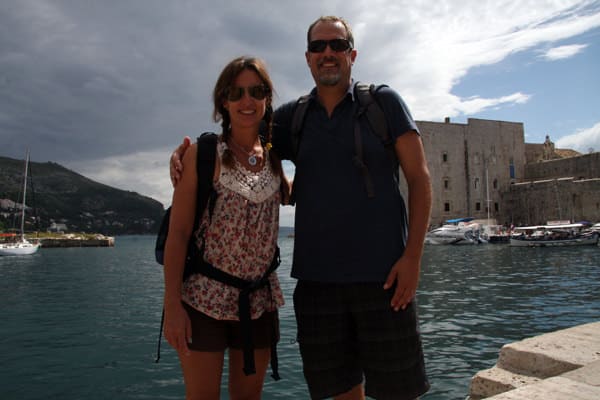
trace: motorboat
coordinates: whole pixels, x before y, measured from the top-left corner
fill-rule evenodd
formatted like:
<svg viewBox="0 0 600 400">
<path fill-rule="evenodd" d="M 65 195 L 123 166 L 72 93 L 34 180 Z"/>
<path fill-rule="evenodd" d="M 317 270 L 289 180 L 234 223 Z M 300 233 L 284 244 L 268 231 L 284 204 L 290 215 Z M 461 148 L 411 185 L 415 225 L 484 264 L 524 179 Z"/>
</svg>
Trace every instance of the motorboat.
<svg viewBox="0 0 600 400">
<path fill-rule="evenodd" d="M 510 238 L 510 245 L 520 247 L 551 247 L 568 246 L 597 245 L 599 241 L 600 233 L 599 231 L 587 228 L 587 226 L 581 223 L 555 224 L 532 226 L 515 227 Z"/>
<path fill-rule="evenodd" d="M 428 232 L 425 238 L 425 244 L 442 245 L 451 245 L 474 244 L 482 243 L 486 241 L 480 236 L 480 225 L 476 223 L 470 223 L 474 218 L 459 218 L 445 221 L 443 225 Z"/>
</svg>

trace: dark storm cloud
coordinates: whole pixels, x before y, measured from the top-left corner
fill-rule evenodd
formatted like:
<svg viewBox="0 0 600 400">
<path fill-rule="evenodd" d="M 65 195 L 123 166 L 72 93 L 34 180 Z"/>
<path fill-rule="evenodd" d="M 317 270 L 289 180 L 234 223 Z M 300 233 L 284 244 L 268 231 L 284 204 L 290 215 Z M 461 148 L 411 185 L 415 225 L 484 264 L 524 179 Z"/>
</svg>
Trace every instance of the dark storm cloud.
<svg viewBox="0 0 600 400">
<path fill-rule="evenodd" d="M 281 97 L 278 101 L 288 100 L 288 93 L 301 94 L 287 82 L 291 73 L 299 78 L 292 85 L 303 89 L 311 84 L 303 58 L 305 19 L 300 18 L 290 21 L 283 8 L 271 8 L 266 4 L 253 4 L 258 12 L 248 13 L 246 2 L 231 2 L 214 6 L 202 1 L 161 2 L 157 1 L 61 1 L 24 0 L 3 2 L 0 6 L 0 139 L 3 144 L 2 155 L 21 158 L 26 146 L 31 147 L 33 160 L 67 162 L 121 155 L 174 145 L 183 135 L 190 135 L 217 127 L 210 119 L 212 109 L 210 96 L 214 81 L 223 65 L 235 56 L 246 54 L 259 56 L 267 61 Z"/>
<path fill-rule="evenodd" d="M 81 162 L 172 148 L 182 137 L 218 127 L 211 121 L 211 91 L 219 71 L 231 58 L 244 54 L 260 56 L 267 62 L 277 91 L 276 104 L 295 98 L 312 88 L 312 80 L 304 58 L 306 27 L 320 15 L 340 13 L 354 25 L 360 52 L 356 69 L 361 78 L 401 86 L 419 115 L 456 115 L 472 103 L 449 93 L 452 86 L 471 66 L 472 54 L 483 55 L 508 46 L 502 41 L 491 50 L 461 53 L 451 46 L 456 57 L 444 58 L 447 45 L 435 47 L 440 38 L 439 29 L 455 16 L 465 16 L 474 26 L 480 15 L 502 15 L 500 9 L 489 12 L 475 0 L 442 16 L 429 25 L 420 23 L 429 12 L 427 5 L 415 5 L 413 14 L 406 14 L 397 1 L 386 4 L 386 21 L 359 1 L 326 1 L 308 0 L 304 2 L 230 1 L 214 4 L 208 1 L 179 0 L 169 1 L 147 0 L 2 0 L 0 4 L 0 130 L 1 156 L 21 157 L 30 145 L 34 161 Z M 479 63 L 495 62 L 506 55 L 492 55 Z M 484 35 L 490 28 L 487 23 L 479 35 Z"/>
</svg>

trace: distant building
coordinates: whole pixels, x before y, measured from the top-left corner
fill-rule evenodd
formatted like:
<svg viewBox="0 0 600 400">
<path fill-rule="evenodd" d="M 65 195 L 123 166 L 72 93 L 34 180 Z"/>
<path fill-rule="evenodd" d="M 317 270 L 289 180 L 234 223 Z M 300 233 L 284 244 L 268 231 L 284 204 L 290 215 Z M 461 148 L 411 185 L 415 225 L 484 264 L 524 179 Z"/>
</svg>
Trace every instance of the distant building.
<svg viewBox="0 0 600 400">
<path fill-rule="evenodd" d="M 431 225 L 439 225 L 449 218 L 472 217 L 476 219 L 494 219 L 501 224 L 540 224 L 550 220 L 583 220 L 600 221 L 600 152 L 582 155 L 572 150 L 556 149 L 548 135 L 544 144 L 528 144 L 524 142 L 524 129 L 522 123 L 479 119 L 468 119 L 467 123 L 451 123 L 448 117 L 444 122 L 416 121 L 422 137 L 432 179 L 433 201 Z"/>
<path fill-rule="evenodd" d="M 50 226 L 47 228 L 48 232 L 52 232 L 63 233 L 67 231 L 67 225 L 63 223 L 58 223 L 52 222 Z"/>
</svg>

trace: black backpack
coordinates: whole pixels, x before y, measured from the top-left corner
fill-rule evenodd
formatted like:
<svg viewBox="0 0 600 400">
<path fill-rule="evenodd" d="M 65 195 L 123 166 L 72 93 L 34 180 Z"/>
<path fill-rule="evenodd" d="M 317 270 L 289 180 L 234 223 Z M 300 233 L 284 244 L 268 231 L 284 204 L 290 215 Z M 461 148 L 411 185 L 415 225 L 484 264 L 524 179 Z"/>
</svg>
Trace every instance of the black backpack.
<svg viewBox="0 0 600 400">
<path fill-rule="evenodd" d="M 256 373 L 251 326 L 250 303 L 250 293 L 269 285 L 268 277 L 280 266 L 280 251 L 277 247 L 269 268 L 262 277 L 254 281 L 247 281 L 222 271 L 207 263 L 203 258 L 203 249 L 198 249 L 194 236 L 191 235 L 188 245 L 183 276 L 183 281 L 196 272 L 207 277 L 240 289 L 239 308 L 244 360 L 244 373 L 248 375 Z M 196 169 L 198 181 L 197 201 L 193 232 L 197 231 L 200 218 L 207 206 L 211 216 L 214 207 L 217 195 L 213 187 L 213 180 L 218 136 L 211 132 L 204 132 L 197 140 L 197 156 Z M 159 264 L 164 265 L 164 254 L 170 219 L 171 206 L 166 212 L 161 223 L 155 246 L 155 259 Z M 271 366 L 273 371 L 272 376 L 275 380 L 279 380 L 277 350 L 275 341 L 271 345 Z M 160 360 L 160 352 L 164 315 L 163 309 L 158 340 L 156 363 Z"/>
<path fill-rule="evenodd" d="M 354 93 L 357 100 L 357 107 L 355 111 L 354 137 L 355 141 L 355 154 L 353 158 L 355 165 L 360 169 L 364 179 L 368 197 L 374 197 L 374 190 L 370 175 L 367 166 L 364 162 L 362 147 L 362 139 L 360 133 L 360 129 L 359 118 L 365 116 L 372 129 L 375 134 L 381 141 L 388 155 L 392 161 L 394 169 L 394 177 L 398 182 L 398 162 L 395 151 L 393 142 L 389 133 L 388 124 L 383 110 L 377 101 L 377 90 L 386 85 L 380 85 L 368 84 L 357 82 L 354 88 Z M 303 123 L 312 96 L 308 94 L 300 97 L 297 101 L 292 119 L 291 128 L 291 137 L 293 161 L 295 161 L 301 141 Z"/>
<path fill-rule="evenodd" d="M 198 181 L 196 211 L 193 232 L 197 230 L 200 218 L 208 204 L 211 212 L 216 198 L 216 193 L 213 188 L 213 183 L 214 169 L 216 157 L 216 148 L 218 137 L 215 133 L 209 132 L 205 132 L 197 138 L 197 156 L 196 169 Z M 155 245 L 155 259 L 159 264 L 164 265 L 164 254 L 170 219 L 171 206 L 165 213 L 161 222 Z M 193 264 L 191 261 L 197 259 L 199 251 L 192 236 L 191 238 L 188 247 L 183 278 L 187 278 L 192 272 Z"/>
</svg>

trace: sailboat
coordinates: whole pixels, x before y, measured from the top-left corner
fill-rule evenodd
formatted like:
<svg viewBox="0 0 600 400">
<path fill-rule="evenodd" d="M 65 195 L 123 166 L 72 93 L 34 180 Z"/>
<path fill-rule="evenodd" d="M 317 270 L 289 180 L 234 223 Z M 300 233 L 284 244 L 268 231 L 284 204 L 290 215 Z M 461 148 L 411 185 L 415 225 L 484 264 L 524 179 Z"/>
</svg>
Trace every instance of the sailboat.
<svg viewBox="0 0 600 400">
<path fill-rule="evenodd" d="M 26 155 L 24 175 L 23 194 L 21 212 L 21 216 L 20 237 L 14 242 L 4 243 L 0 243 L 0 256 L 23 255 L 30 255 L 36 253 L 40 246 L 40 243 L 31 243 L 25 239 L 24 228 L 26 205 L 26 199 L 27 181 L 29 161 L 29 151 L 27 151 Z"/>
</svg>

